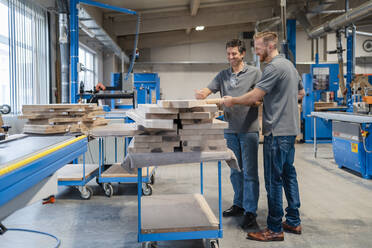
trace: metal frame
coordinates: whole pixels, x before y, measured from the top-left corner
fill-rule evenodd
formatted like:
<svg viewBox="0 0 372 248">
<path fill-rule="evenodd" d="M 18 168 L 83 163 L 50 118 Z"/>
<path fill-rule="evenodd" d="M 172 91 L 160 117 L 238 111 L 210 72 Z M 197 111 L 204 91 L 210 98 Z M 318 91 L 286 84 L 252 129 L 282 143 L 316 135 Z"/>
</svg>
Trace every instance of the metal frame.
<svg viewBox="0 0 372 248">
<path fill-rule="evenodd" d="M 79 35 L 78 6 L 80 3 L 96 7 L 108 9 L 119 12 L 127 14 L 138 15 L 136 40 L 134 49 L 136 49 L 138 37 L 139 17 L 137 12 L 129 9 L 117 7 L 97 2 L 88 0 L 70 0 L 70 53 L 71 69 L 70 102 L 73 103 L 77 103 L 78 97 L 78 69 L 79 55 L 78 51 L 79 49 Z M 135 61 L 133 57 L 132 62 Z"/>
<path fill-rule="evenodd" d="M 201 239 L 218 239 L 223 237 L 222 219 L 222 215 L 221 178 L 221 161 L 218 161 L 218 186 L 219 208 L 219 229 L 217 230 L 191 231 L 193 232 L 172 232 L 149 234 L 142 234 L 141 231 L 142 227 L 141 226 L 141 202 L 142 192 L 141 188 L 142 180 L 142 168 L 138 168 L 138 189 L 137 193 L 138 207 L 138 242 L 148 242 L 178 240 Z M 200 164 L 200 173 L 201 181 L 200 179 L 201 189 L 201 193 L 203 196 L 203 161 Z"/>
<path fill-rule="evenodd" d="M 8 173 L 0 177 L 1 184 L 0 185 L 0 206 L 11 200 L 20 194 L 24 192 L 29 188 L 33 186 L 45 178 L 49 176 L 69 162 L 83 154 L 87 151 L 87 138 L 84 138 L 54 152 L 44 157 L 42 157 L 18 169 Z"/>
</svg>

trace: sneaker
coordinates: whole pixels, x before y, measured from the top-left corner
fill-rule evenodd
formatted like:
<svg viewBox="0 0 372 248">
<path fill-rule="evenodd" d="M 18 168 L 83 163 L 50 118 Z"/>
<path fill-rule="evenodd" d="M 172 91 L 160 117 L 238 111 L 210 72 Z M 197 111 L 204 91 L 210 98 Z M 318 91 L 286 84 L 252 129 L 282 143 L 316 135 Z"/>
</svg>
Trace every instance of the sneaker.
<svg viewBox="0 0 372 248">
<path fill-rule="evenodd" d="M 232 206 L 228 209 L 223 212 L 223 217 L 240 216 L 244 214 L 244 209 L 238 206 L 234 205 Z"/>
<path fill-rule="evenodd" d="M 253 228 L 258 226 L 257 222 L 256 221 L 256 215 L 252 213 L 248 212 L 244 214 L 243 222 L 242 223 L 241 227 L 244 229 Z"/>
</svg>

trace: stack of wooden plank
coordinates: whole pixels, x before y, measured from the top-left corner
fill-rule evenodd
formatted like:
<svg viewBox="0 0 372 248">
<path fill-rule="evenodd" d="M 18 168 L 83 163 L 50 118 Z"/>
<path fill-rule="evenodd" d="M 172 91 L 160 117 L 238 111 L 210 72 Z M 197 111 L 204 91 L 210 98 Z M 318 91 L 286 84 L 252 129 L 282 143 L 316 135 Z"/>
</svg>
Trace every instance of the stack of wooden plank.
<svg viewBox="0 0 372 248">
<path fill-rule="evenodd" d="M 146 104 L 138 105 L 137 109 L 127 112 L 127 116 L 134 120 L 144 133 L 134 137 L 128 148 L 128 153 L 159 152 L 165 152 L 182 151 L 186 152 L 199 151 L 219 151 L 227 149 L 225 140 L 223 134 L 223 130 L 229 125 L 225 122 L 214 119 L 215 114 L 218 110 L 216 104 L 206 104 L 206 101 L 200 100 L 164 100 L 157 103 L 159 104 Z"/>
<path fill-rule="evenodd" d="M 47 105 L 22 105 L 22 112 L 24 114 L 19 117 L 22 119 L 27 119 L 27 122 L 24 127 L 24 133 L 45 134 L 52 134 L 72 132 L 79 132 L 88 133 L 91 128 L 102 125 L 106 125 L 109 121 L 97 116 L 104 114 L 103 108 L 93 104 L 49 104 Z"/>
<path fill-rule="evenodd" d="M 178 117 L 179 109 L 166 109 L 154 104 L 139 104 L 137 109 L 129 111 L 127 111 L 127 116 L 134 120 L 136 123 L 138 128 L 142 130 L 144 133 L 135 136 L 128 147 L 128 153 L 164 152 L 173 152 L 175 148 L 180 148 L 180 139 L 177 133 L 177 125 L 175 121 Z"/>
</svg>

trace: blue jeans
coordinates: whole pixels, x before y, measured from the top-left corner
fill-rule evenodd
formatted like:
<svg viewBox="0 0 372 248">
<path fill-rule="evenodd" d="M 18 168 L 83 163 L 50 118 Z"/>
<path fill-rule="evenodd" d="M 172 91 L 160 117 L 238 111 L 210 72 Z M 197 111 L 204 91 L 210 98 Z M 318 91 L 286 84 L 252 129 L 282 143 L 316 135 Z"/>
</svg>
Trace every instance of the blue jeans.
<svg viewBox="0 0 372 248">
<path fill-rule="evenodd" d="M 231 169 L 230 179 L 234 190 L 234 197 L 233 204 L 240 207 L 244 208 L 246 212 L 256 214 L 258 202 L 259 194 L 258 164 L 258 133 L 253 132 L 249 133 L 225 133 L 225 138 L 227 142 L 227 146 L 233 151 L 238 161 L 241 172 L 235 169 Z"/>
<path fill-rule="evenodd" d="M 282 189 L 283 187 L 287 199 L 288 205 L 286 209 L 286 221 L 288 225 L 294 226 L 298 226 L 301 222 L 299 214 L 300 200 L 296 171 L 293 164 L 295 155 L 295 136 L 271 136 L 264 136 L 264 167 L 265 187 L 267 192 L 268 204 L 268 210 L 267 225 L 269 229 L 275 232 L 281 232 L 282 228 L 283 208 Z"/>
</svg>

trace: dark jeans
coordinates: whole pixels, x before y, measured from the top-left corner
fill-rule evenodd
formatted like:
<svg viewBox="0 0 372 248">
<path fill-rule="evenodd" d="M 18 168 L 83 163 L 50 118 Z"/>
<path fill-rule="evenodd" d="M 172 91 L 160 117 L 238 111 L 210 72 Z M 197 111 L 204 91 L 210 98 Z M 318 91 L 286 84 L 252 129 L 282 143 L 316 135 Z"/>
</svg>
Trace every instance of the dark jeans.
<svg viewBox="0 0 372 248">
<path fill-rule="evenodd" d="M 282 232 L 283 207 L 282 190 L 283 187 L 287 199 L 288 205 L 286 209 L 286 221 L 288 225 L 297 226 L 301 223 L 299 214 L 300 200 L 299 193 L 296 170 L 293 164 L 295 155 L 295 136 L 271 136 L 264 136 L 264 168 L 265 186 L 267 193 L 269 214 L 268 212 L 267 223 L 269 229 L 275 232 Z"/>
<path fill-rule="evenodd" d="M 257 132 L 251 132 L 249 133 L 225 133 L 225 138 L 227 142 L 227 146 L 233 151 L 238 161 L 241 172 L 235 169 L 231 169 L 230 179 L 234 190 L 234 197 L 233 204 L 240 207 L 244 208 L 245 212 L 249 212 L 256 214 L 258 202 L 259 194 L 258 164 L 258 142 L 259 136 Z"/>
</svg>

